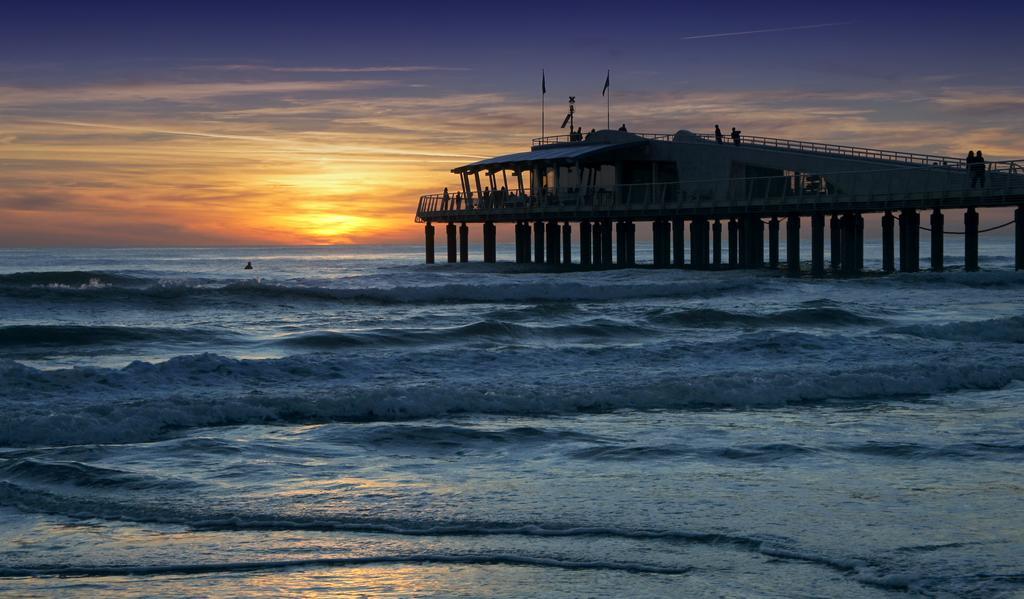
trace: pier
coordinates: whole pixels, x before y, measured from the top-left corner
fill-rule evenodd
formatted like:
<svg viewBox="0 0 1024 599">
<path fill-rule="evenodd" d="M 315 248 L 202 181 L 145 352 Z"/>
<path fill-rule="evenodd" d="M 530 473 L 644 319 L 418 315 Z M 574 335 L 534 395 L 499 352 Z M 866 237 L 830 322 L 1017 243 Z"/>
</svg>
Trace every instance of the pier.
<svg viewBox="0 0 1024 599">
<path fill-rule="evenodd" d="M 882 270 L 903 272 L 920 271 L 920 237 L 923 230 L 930 236 L 932 270 L 944 270 L 945 235 L 962 233 L 966 271 L 978 270 L 979 208 L 1014 207 L 1014 220 L 994 228 L 1015 225 L 1015 267 L 1024 270 L 1024 160 L 969 165 L 961 158 L 741 135 L 739 143 L 717 143 L 713 135 L 680 131 L 674 134 L 641 134 L 598 130 L 582 139 L 564 136 L 534 138 L 531 150 L 482 160 L 452 169 L 461 179 L 461 190 L 420 197 L 415 218 L 425 226 L 425 261 L 434 262 L 435 224 L 445 224 L 449 262 L 468 261 L 469 224 L 482 224 L 483 261 L 496 262 L 496 225 L 510 224 L 515 226 L 516 263 L 570 265 L 575 232 L 580 266 L 604 268 L 634 266 L 637 227 L 648 227 L 651 232 L 654 268 L 782 268 L 794 275 L 807 270 L 800 258 L 801 237 L 810 235 L 810 275 L 856 275 L 863 270 L 864 214 L 881 214 Z M 964 210 L 963 231 L 948 231 L 944 211 Z M 780 230 L 785 229 L 786 263 L 780 263 Z M 826 221 L 829 252 L 826 263 Z"/>
</svg>

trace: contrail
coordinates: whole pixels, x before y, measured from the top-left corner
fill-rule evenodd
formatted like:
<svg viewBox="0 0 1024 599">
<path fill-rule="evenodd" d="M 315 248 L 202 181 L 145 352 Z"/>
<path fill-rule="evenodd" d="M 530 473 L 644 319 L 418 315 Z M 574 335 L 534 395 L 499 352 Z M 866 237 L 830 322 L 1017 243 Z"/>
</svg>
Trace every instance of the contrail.
<svg viewBox="0 0 1024 599">
<path fill-rule="evenodd" d="M 765 33 L 801 30 L 840 26 L 853 24 L 853 22 L 834 22 L 830 23 L 824 23 L 808 25 L 766 29 L 731 32 L 708 34 L 684 37 L 680 39 L 689 40 L 736 36 Z"/>
</svg>

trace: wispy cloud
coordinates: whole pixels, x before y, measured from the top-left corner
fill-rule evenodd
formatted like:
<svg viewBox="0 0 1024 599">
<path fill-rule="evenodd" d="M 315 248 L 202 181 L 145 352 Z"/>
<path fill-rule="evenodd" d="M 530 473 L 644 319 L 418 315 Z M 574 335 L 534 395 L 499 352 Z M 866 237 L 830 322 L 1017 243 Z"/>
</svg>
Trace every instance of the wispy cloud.
<svg viewBox="0 0 1024 599">
<path fill-rule="evenodd" d="M 783 32 L 805 30 L 851 25 L 854 22 L 834 22 L 776 28 L 716 33 L 687 36 L 680 39 L 686 40 L 693 40 L 715 38 L 738 36 L 768 33 Z"/>
<path fill-rule="evenodd" d="M 231 71 L 261 71 L 287 73 L 349 73 L 358 74 L 381 73 L 417 73 L 421 72 L 466 71 L 471 69 L 464 67 L 425 65 L 412 65 L 408 66 L 402 65 L 380 66 L 350 67 L 318 66 L 282 66 L 255 64 L 229 64 L 227 65 L 204 65 L 192 68 Z"/>
</svg>

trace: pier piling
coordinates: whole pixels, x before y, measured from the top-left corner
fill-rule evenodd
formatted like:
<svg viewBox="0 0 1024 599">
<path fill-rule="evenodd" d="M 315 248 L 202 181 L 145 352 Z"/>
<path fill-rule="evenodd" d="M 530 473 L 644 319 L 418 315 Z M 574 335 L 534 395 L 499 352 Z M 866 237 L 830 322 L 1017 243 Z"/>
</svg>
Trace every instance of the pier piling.
<svg viewBox="0 0 1024 599">
<path fill-rule="evenodd" d="M 435 236 L 434 226 L 428 221 L 425 225 L 425 261 L 427 264 L 431 264 L 435 263 L 435 253 L 434 234 Z"/>
<path fill-rule="evenodd" d="M 716 268 L 721 266 L 722 242 L 722 225 L 720 219 L 716 219 L 712 225 L 712 256 L 713 264 Z"/>
<path fill-rule="evenodd" d="M 604 265 L 603 256 L 603 243 L 602 238 L 604 234 L 602 222 L 594 220 L 592 228 L 592 262 L 594 266 Z"/>
<path fill-rule="evenodd" d="M 542 264 L 546 261 L 544 257 L 545 251 L 545 229 L 543 221 L 537 221 L 533 224 L 534 246 L 534 263 L 538 264 Z"/>
<path fill-rule="evenodd" d="M 811 217 L 812 239 L 812 276 L 824 276 L 825 272 L 824 267 L 824 214 L 816 214 Z"/>
<path fill-rule="evenodd" d="M 550 221 L 547 223 L 546 238 L 546 263 L 550 265 L 558 265 L 560 262 L 560 227 L 557 221 Z"/>
<path fill-rule="evenodd" d="M 612 222 L 609 218 L 602 221 L 602 233 L 601 244 L 602 264 L 606 266 L 610 266 L 613 264 L 612 259 Z"/>
<path fill-rule="evenodd" d="M 778 217 L 772 216 L 768 224 L 769 236 L 769 267 L 776 270 L 779 266 L 779 237 L 780 225 Z"/>
<path fill-rule="evenodd" d="M 672 219 L 672 237 L 673 265 L 677 267 L 682 267 L 685 263 L 685 225 L 683 219 Z"/>
<path fill-rule="evenodd" d="M 842 269 L 842 222 L 839 214 L 832 214 L 829 221 L 830 235 L 830 266 L 833 273 L 839 273 Z"/>
<path fill-rule="evenodd" d="M 731 268 L 735 268 L 738 264 L 738 229 L 739 227 L 736 219 L 729 219 L 728 224 L 728 266 Z"/>
<path fill-rule="evenodd" d="M 1014 213 L 1015 221 L 1015 270 L 1020 270 L 1024 269 L 1024 205 L 1015 209 Z"/>
<path fill-rule="evenodd" d="M 449 222 L 446 226 L 446 236 L 447 258 L 447 263 L 455 263 L 457 259 L 456 227 L 454 223 Z"/>
<path fill-rule="evenodd" d="M 884 272 L 891 273 L 895 271 L 894 232 L 894 228 L 895 218 L 890 211 L 886 211 L 881 219 L 882 233 L 882 267 Z"/>
<path fill-rule="evenodd" d="M 484 248 L 484 261 L 487 263 L 496 263 L 496 225 L 491 221 L 486 221 L 483 226 Z"/>
<path fill-rule="evenodd" d="M 460 262 L 467 263 L 469 258 L 469 227 L 464 221 L 459 228 L 459 240 Z"/>
<path fill-rule="evenodd" d="M 627 263 L 631 266 L 636 265 L 635 250 L 636 243 L 635 242 L 636 224 L 632 221 L 627 221 L 626 233 L 628 237 L 627 242 Z"/>
<path fill-rule="evenodd" d="M 931 238 L 931 270 L 935 272 L 940 272 L 944 270 L 944 216 L 939 208 L 934 208 L 930 218 Z"/>
<path fill-rule="evenodd" d="M 591 232 L 591 223 L 588 221 L 582 221 L 579 226 L 580 248 L 580 262 L 581 266 L 589 266 L 592 264 L 591 257 L 591 245 L 592 241 Z"/>
<path fill-rule="evenodd" d="M 615 223 L 616 231 L 616 263 L 621 266 L 627 265 L 627 253 L 626 246 L 627 238 L 625 221 L 618 221 Z M 654 224 L 656 245 L 657 247 L 657 233 L 658 223 L 656 220 Z M 655 251 L 656 257 L 657 264 L 657 251 Z"/>
<path fill-rule="evenodd" d="M 566 265 L 572 264 L 572 249 L 571 249 L 572 233 L 571 222 L 565 222 L 562 226 L 562 248 L 563 256 L 562 263 Z"/>
<path fill-rule="evenodd" d="M 800 273 L 800 217 L 796 215 L 792 215 L 787 218 L 787 269 L 790 274 L 797 275 Z"/>
<path fill-rule="evenodd" d="M 964 217 L 965 229 L 965 270 L 970 271 L 976 271 L 979 269 L 978 252 L 979 216 L 975 208 L 972 207 L 967 209 Z"/>
</svg>

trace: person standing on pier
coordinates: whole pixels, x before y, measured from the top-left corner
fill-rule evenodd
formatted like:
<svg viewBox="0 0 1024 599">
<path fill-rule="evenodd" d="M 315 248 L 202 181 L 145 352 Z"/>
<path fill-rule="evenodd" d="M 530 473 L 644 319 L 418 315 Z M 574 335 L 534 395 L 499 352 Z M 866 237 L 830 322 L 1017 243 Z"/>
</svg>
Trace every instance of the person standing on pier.
<svg viewBox="0 0 1024 599">
<path fill-rule="evenodd" d="M 715 139 L 718 144 L 722 144 L 724 136 L 718 124 L 715 124 Z"/>
<path fill-rule="evenodd" d="M 986 163 L 981 150 L 978 150 L 975 155 L 975 174 L 974 178 L 980 183 L 980 188 L 984 189 L 985 185 Z M 972 189 L 974 186 L 973 179 L 972 181 Z"/>
<path fill-rule="evenodd" d="M 450 199 L 449 192 L 448 188 L 446 186 L 443 191 L 442 200 L 442 210 L 449 210 Z"/>
<path fill-rule="evenodd" d="M 739 146 L 741 143 L 741 132 L 734 127 L 733 126 L 731 133 L 731 137 L 735 145 Z"/>
</svg>

